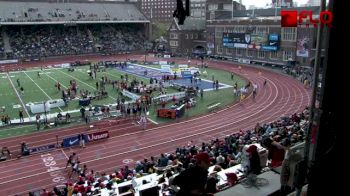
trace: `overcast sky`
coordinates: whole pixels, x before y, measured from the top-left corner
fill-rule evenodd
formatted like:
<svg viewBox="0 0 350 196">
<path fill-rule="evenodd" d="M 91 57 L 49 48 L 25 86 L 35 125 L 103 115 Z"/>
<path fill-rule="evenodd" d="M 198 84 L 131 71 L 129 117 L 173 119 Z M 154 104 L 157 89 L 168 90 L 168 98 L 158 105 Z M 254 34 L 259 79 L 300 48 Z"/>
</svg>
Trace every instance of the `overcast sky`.
<svg viewBox="0 0 350 196">
<path fill-rule="evenodd" d="M 272 0 L 242 0 L 242 3 L 247 7 L 245 8 L 249 8 L 250 5 L 253 5 L 257 7 L 263 7 L 267 4 L 271 4 L 272 2 Z M 296 1 L 298 5 L 303 4 L 304 4 L 309 0 L 294 0 L 295 3 Z M 235 0 L 238 2 L 239 2 L 239 0 Z"/>
</svg>

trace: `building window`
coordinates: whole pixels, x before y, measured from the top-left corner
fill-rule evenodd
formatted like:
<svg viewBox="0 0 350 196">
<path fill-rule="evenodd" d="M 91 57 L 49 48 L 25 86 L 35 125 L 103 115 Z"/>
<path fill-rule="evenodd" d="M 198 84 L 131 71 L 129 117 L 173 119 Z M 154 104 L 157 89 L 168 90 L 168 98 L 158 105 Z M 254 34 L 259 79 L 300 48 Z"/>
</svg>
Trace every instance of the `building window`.
<svg viewBox="0 0 350 196">
<path fill-rule="evenodd" d="M 223 7 L 224 10 L 228 10 L 231 11 L 232 9 L 232 4 L 224 4 Z"/>
<path fill-rule="evenodd" d="M 290 51 L 283 51 L 283 61 L 286 61 L 293 60 L 293 53 Z"/>
<path fill-rule="evenodd" d="M 253 50 L 251 50 L 247 49 L 247 51 L 246 56 L 249 57 L 253 57 Z"/>
<path fill-rule="evenodd" d="M 187 34 L 185 34 L 185 39 L 189 39 L 189 35 Z"/>
<path fill-rule="evenodd" d="M 243 54 L 242 50 L 243 49 L 236 48 L 236 56 L 242 56 L 242 52 Z"/>
<path fill-rule="evenodd" d="M 222 54 L 223 50 L 223 48 L 218 45 L 217 48 L 217 53 Z"/>
<path fill-rule="evenodd" d="M 241 26 L 235 26 L 233 30 L 235 34 L 236 33 L 245 33 L 246 31 L 246 26 L 239 25 Z"/>
<path fill-rule="evenodd" d="M 232 53 L 233 49 L 229 48 L 226 48 L 226 54 L 228 55 L 232 55 Z"/>
<path fill-rule="evenodd" d="M 285 27 L 287 28 L 282 28 L 282 41 L 296 41 L 297 33 L 297 28 L 295 27 Z"/>
<path fill-rule="evenodd" d="M 178 34 L 174 33 L 170 33 L 170 39 L 178 39 Z"/>
<path fill-rule="evenodd" d="M 191 34 L 190 37 L 190 39 L 193 39 L 193 34 Z"/>
<path fill-rule="evenodd" d="M 195 35 L 195 39 L 198 39 L 198 34 L 196 33 Z"/>
<path fill-rule="evenodd" d="M 178 46 L 178 41 L 170 41 L 170 46 Z"/>
<path fill-rule="evenodd" d="M 273 51 L 275 52 L 270 52 L 270 59 L 277 59 L 278 58 L 278 54 L 277 51 Z"/>
<path fill-rule="evenodd" d="M 256 26 L 255 31 L 256 34 L 265 35 L 263 34 L 268 34 L 268 27 L 266 26 Z"/>
<path fill-rule="evenodd" d="M 265 52 L 263 51 L 258 51 L 258 58 L 263 59 L 265 58 Z"/>
<path fill-rule="evenodd" d="M 208 10 L 211 11 L 219 9 L 218 8 L 218 4 L 211 4 L 209 5 L 208 6 Z"/>
<path fill-rule="evenodd" d="M 218 38 L 222 39 L 224 28 L 222 27 L 216 27 L 215 32 L 215 38 Z"/>
</svg>

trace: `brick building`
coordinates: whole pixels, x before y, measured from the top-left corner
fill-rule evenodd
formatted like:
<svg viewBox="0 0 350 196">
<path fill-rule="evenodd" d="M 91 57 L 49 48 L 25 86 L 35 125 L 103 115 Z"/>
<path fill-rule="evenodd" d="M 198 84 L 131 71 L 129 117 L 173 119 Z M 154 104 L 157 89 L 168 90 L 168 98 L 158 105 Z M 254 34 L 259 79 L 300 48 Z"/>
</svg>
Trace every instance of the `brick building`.
<svg viewBox="0 0 350 196">
<path fill-rule="evenodd" d="M 168 32 L 168 36 L 170 52 L 174 54 L 191 54 L 196 51 L 201 51 L 206 52 L 205 22 L 206 23 L 205 19 L 195 18 L 190 17 L 185 19 L 184 25 L 178 25 L 177 19 L 173 19 Z"/>
<path fill-rule="evenodd" d="M 233 16 L 229 13 L 212 16 L 209 12 L 207 15 L 206 27 L 207 47 L 208 53 L 214 55 L 223 56 L 241 62 L 276 65 L 285 65 L 292 61 L 296 61 L 303 66 L 309 66 L 313 61 L 315 57 L 316 39 L 316 35 L 317 29 L 312 26 L 307 27 L 303 26 L 296 28 L 282 28 L 281 25 L 280 8 L 272 8 L 268 9 L 244 10 L 234 12 Z M 223 37 L 224 33 L 233 33 L 248 34 L 259 37 L 262 39 L 268 39 L 269 35 L 279 35 L 279 46 L 277 50 L 271 50 L 271 47 L 260 46 L 258 48 L 254 43 L 248 44 L 244 47 L 228 47 L 223 45 Z M 314 13 L 318 13 L 319 7 L 299 7 L 293 9 L 302 10 L 313 10 Z"/>
</svg>

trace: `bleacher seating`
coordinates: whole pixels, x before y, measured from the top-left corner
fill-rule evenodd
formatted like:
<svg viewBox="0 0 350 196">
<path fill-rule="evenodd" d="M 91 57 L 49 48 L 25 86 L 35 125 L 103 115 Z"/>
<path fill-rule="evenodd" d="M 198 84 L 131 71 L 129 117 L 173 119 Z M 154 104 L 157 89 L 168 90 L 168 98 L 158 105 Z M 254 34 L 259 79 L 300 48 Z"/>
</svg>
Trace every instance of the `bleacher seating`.
<svg viewBox="0 0 350 196">
<path fill-rule="evenodd" d="M 92 186 L 98 184 L 97 188 L 91 188 L 94 195 L 101 195 L 105 193 L 113 195 L 118 195 L 121 193 L 128 195 L 142 195 L 139 190 L 147 189 L 156 186 L 160 187 L 159 193 L 166 192 L 173 188 L 169 183 L 171 176 L 175 176 L 185 169 L 191 167 L 194 163 L 196 154 L 204 151 L 208 153 L 211 158 L 212 165 L 209 169 L 209 175 L 215 171 L 219 181 L 216 187 L 227 188 L 228 183 L 226 173 L 235 173 L 239 180 L 245 178 L 246 172 L 245 164 L 246 158 L 245 154 L 242 150 L 253 144 L 257 146 L 260 157 L 261 166 L 265 167 L 268 165 L 267 156 L 267 149 L 260 145 L 265 137 L 272 138 L 275 142 L 279 142 L 281 145 L 292 146 L 304 141 L 305 137 L 304 129 L 307 125 L 308 111 L 306 108 L 300 115 L 295 114 L 290 117 L 283 117 L 279 120 L 269 124 L 265 124 L 261 126 L 258 123 L 254 130 L 240 131 L 219 139 L 213 140 L 207 143 L 203 143 L 200 145 L 196 144 L 191 141 L 188 144 L 178 148 L 174 153 L 167 154 L 163 154 L 158 158 L 151 157 L 151 160 L 137 161 L 133 170 L 128 168 L 117 170 L 110 174 L 105 173 L 101 176 L 91 178 L 91 176 L 85 179 L 85 187 L 89 186 L 88 180 Z M 220 162 L 220 157 L 224 157 L 224 162 Z M 144 179 L 148 182 L 146 184 L 142 183 Z M 71 186 L 78 186 L 80 185 L 74 184 Z M 288 143 L 286 140 L 290 140 Z"/>
<path fill-rule="evenodd" d="M 115 54 L 119 52 L 143 50 L 149 50 L 152 46 L 151 42 L 147 42 L 145 37 L 141 32 L 143 31 L 139 25 L 126 24 L 97 25 L 86 25 L 70 26 L 56 25 L 34 26 L 20 26 L 6 27 L 6 32 L 9 36 L 10 45 L 13 52 L 9 54 L 8 59 L 39 59 L 52 56 L 77 55 L 94 53 Z M 0 44 L 0 59 L 5 57 L 1 53 L 2 46 Z"/>
</svg>

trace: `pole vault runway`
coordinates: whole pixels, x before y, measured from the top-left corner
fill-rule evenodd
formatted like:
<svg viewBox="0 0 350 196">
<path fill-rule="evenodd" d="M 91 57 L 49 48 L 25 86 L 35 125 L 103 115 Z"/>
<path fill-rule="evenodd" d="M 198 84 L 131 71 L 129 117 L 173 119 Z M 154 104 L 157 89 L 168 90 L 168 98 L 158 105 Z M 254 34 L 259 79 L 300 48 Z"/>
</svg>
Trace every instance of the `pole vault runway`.
<svg viewBox="0 0 350 196">
<path fill-rule="evenodd" d="M 251 96 L 242 102 L 228 107 L 218 112 L 200 116 L 194 119 L 163 125 L 154 125 L 146 130 L 142 131 L 130 122 L 122 122 L 118 124 L 112 124 L 107 129 L 113 133 L 109 139 L 93 144 L 88 145 L 85 149 L 59 149 L 48 154 L 35 155 L 7 162 L 0 164 L 0 196 L 20 194 L 24 195 L 29 191 L 44 188 L 51 188 L 56 185 L 65 183 L 67 179 L 67 173 L 64 169 L 68 155 L 74 151 L 78 154 L 80 161 L 94 171 L 105 172 L 109 173 L 127 164 L 133 168 L 135 161 L 161 155 L 159 153 L 174 152 L 177 147 L 184 146 L 190 141 L 196 144 L 237 132 L 241 129 L 245 130 L 253 128 L 258 123 L 266 123 L 274 121 L 281 117 L 302 111 L 308 105 L 310 98 L 310 92 L 299 82 L 292 78 L 274 72 L 247 67 L 243 67 L 241 72 L 233 64 L 212 62 L 210 67 L 233 71 L 254 83 L 258 83 L 258 93 L 254 101 Z M 41 133 L 37 136 L 33 135 L 0 140 L 0 146 L 19 146 L 20 141 L 32 142 L 36 145 L 54 143 L 56 134 L 61 137 L 86 130 L 85 125 L 81 127 L 62 129 L 52 132 Z M 263 81 L 267 79 L 267 85 L 263 87 Z M 102 125 L 99 129 L 106 129 Z M 145 57 L 140 55 L 139 58 L 143 59 Z"/>
</svg>

